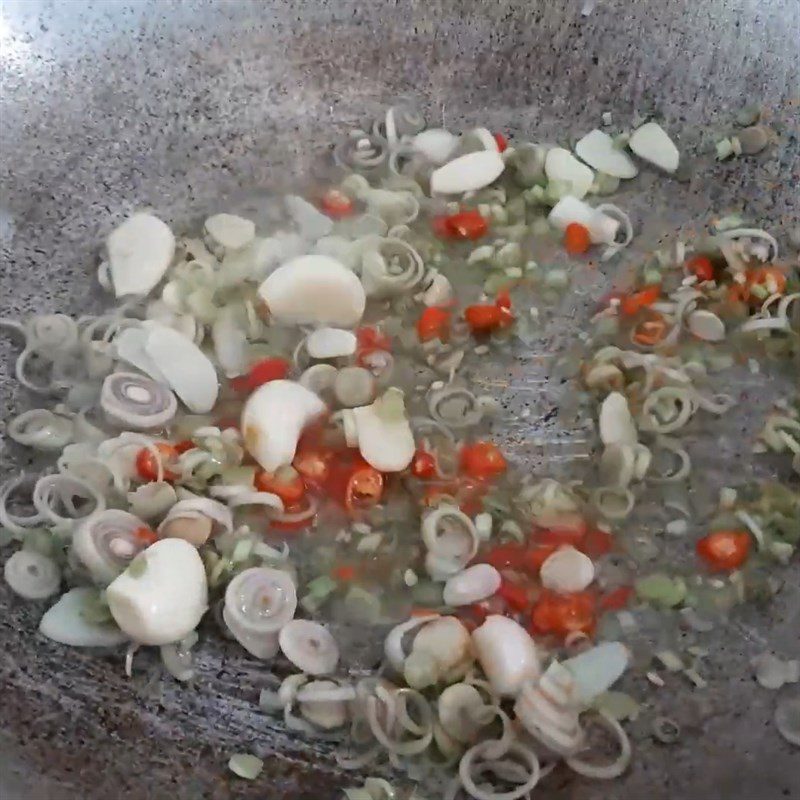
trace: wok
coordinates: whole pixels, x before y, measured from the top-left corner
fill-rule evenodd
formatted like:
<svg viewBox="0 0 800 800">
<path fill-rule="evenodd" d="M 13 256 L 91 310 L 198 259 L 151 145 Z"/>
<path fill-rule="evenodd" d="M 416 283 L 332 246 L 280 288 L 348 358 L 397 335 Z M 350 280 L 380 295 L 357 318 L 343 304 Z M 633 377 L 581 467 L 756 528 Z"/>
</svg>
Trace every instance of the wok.
<svg viewBox="0 0 800 800">
<path fill-rule="evenodd" d="M 177 228 L 211 210 L 227 210 L 224 201 L 286 185 L 313 170 L 330 143 L 352 126 L 374 118 L 392 97 L 403 94 L 419 97 L 429 116 L 455 128 L 470 123 L 541 141 L 559 141 L 598 126 L 605 111 L 623 128 L 638 114 L 655 113 L 678 138 L 691 168 L 676 181 L 645 172 L 624 194 L 639 235 L 628 265 L 662 233 L 733 210 L 783 231 L 798 223 L 798 113 L 800 98 L 800 3 L 793 0 L 600 0 L 590 15 L 582 15 L 582 0 L 394 2 L 221 2 L 5 0 L 0 8 L 2 87 L 0 185 L 0 299 L 3 315 L 100 307 L 92 286 L 100 244 L 110 228 L 135 208 L 151 207 Z M 0 588 L 0 797 L 42 800 L 246 798 L 326 800 L 351 779 L 336 768 L 328 746 L 297 739 L 257 710 L 260 664 L 214 639 L 201 648 L 198 688 L 179 687 L 170 678 L 127 680 L 119 658 L 100 658 L 42 640 L 35 632 L 41 609 L 13 598 L 4 583 Z M 800 605 L 797 565 L 768 614 L 748 609 L 715 638 L 708 669 L 713 682 L 701 692 L 672 677 L 660 691 L 637 687 L 652 705 L 683 723 L 684 736 L 668 749 L 641 734 L 631 774 L 607 786 L 574 781 L 550 788 L 552 798 L 785 798 L 800 794 L 797 755 L 770 724 L 775 697 L 753 683 L 747 658 L 766 649 L 797 658 Z M 537 470 L 586 449 L 585 430 L 565 431 L 544 422 L 544 410 L 559 397 L 534 367 L 538 357 L 568 341 L 564 320 L 545 343 L 506 378 L 507 422 L 504 433 L 516 457 Z M 719 165 L 709 153 L 742 105 L 763 103 L 781 143 L 762 158 Z M 243 750 L 266 755 L 265 772 L 253 785 L 226 775 L 227 757 Z M 0 340 L 3 419 L 26 402 L 8 373 L 13 363 L 11 342 Z M 708 467 L 743 456 L 747 442 L 733 429 L 713 441 Z M 27 456 L 3 439 L 2 478 L 28 464 Z M 770 398 L 754 375 L 741 389 L 750 392 L 755 419 Z M 756 469 L 744 456 L 736 464 L 741 478 Z M 526 402 L 534 411 L 526 421 L 516 414 Z"/>
</svg>

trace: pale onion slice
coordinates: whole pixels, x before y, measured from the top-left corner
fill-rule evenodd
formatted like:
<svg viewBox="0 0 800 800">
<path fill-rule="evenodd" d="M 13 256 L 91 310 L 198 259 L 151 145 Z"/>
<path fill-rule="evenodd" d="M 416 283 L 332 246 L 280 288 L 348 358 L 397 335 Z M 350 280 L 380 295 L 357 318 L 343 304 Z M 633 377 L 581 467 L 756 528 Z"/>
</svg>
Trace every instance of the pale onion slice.
<svg viewBox="0 0 800 800">
<path fill-rule="evenodd" d="M 40 621 L 39 630 L 45 637 L 62 644 L 77 647 L 114 647 L 128 641 L 129 637 L 112 622 L 104 623 L 92 622 L 84 612 L 95 600 L 98 594 L 93 589 L 83 587 L 72 589 L 64 594 L 44 615 Z"/>
<path fill-rule="evenodd" d="M 405 411 L 403 393 L 398 389 L 390 387 L 385 394 L 370 405 L 351 409 L 355 421 L 360 453 L 369 464 L 381 472 L 401 472 L 411 463 L 415 450 L 415 443 L 410 423 Z"/>
<path fill-rule="evenodd" d="M 51 596 L 57 592 L 61 581 L 61 575 L 57 564 L 53 559 L 34 551 L 21 550 L 12 554 L 5 563 L 4 570 L 4 578 L 14 593 L 28 600 L 41 600 Z"/>
<path fill-rule="evenodd" d="M 196 628 L 207 608 L 208 592 L 204 565 L 196 548 L 181 539 L 163 539 L 150 546 L 133 561 L 131 566 L 111 583 L 105 592 L 111 613 L 120 628 L 139 644 L 160 645 L 178 642 Z"/>
<path fill-rule="evenodd" d="M 305 344 L 308 354 L 315 359 L 328 359 L 349 356 L 355 353 L 357 345 L 356 336 L 351 331 L 335 328 L 326 327 L 316 330 L 307 337 Z"/>
<path fill-rule="evenodd" d="M 705 341 L 719 342 L 724 340 L 726 334 L 724 322 L 717 315 L 710 311 L 702 309 L 691 312 L 686 319 L 686 323 L 689 330 L 694 336 Z"/>
<path fill-rule="evenodd" d="M 239 216 L 225 213 L 221 213 L 209 217 L 205 222 L 205 233 L 218 245 L 226 250 L 239 250 L 250 244 L 255 237 L 255 225 L 252 221 Z"/>
<path fill-rule="evenodd" d="M 600 764 L 580 758 L 576 754 L 565 759 L 567 765 L 575 772 L 587 778 L 599 780 L 611 780 L 623 774 L 631 762 L 632 750 L 629 738 L 618 721 L 603 711 L 598 711 L 597 720 L 615 736 L 619 742 L 620 752 L 615 760 L 607 764 Z"/>
<path fill-rule="evenodd" d="M 331 674 L 335 669 L 339 659 L 339 648 L 330 631 L 322 625 L 308 620 L 292 620 L 281 629 L 279 636 L 280 649 L 289 661 L 303 672 L 313 676 Z"/>
<path fill-rule="evenodd" d="M 599 418 L 599 427 L 601 440 L 607 446 L 615 444 L 626 444 L 632 446 L 636 444 L 638 439 L 636 426 L 630 411 L 626 397 L 619 392 L 613 392 L 606 397 L 601 406 Z"/>
<path fill-rule="evenodd" d="M 287 262 L 270 274 L 257 291 L 266 304 L 272 319 L 281 324 L 312 324 L 351 328 L 358 324 L 364 312 L 366 297 L 364 288 L 356 275 L 335 259 L 321 255 L 305 255 Z"/>
<path fill-rule="evenodd" d="M 601 694 L 606 691 L 622 676 L 630 661 L 630 651 L 620 642 L 604 642 L 578 655 L 563 662 L 563 666 L 567 668 L 574 676 L 579 697 L 584 704 L 588 704 Z"/>
<path fill-rule="evenodd" d="M 478 152 L 468 153 L 449 162 L 432 173 L 430 184 L 432 193 L 439 194 L 459 194 L 484 188 L 496 180 L 502 173 L 504 169 L 504 163 L 498 151 L 483 150 Z"/>
<path fill-rule="evenodd" d="M 443 592 L 443 598 L 446 605 L 453 606 L 460 606 L 467 605 L 481 601 L 495 594 L 499 588 L 502 580 L 499 572 L 492 566 L 488 564 L 476 564 L 453 576 L 447 580 Z"/>
<path fill-rule="evenodd" d="M 594 565 L 591 558 L 574 548 L 567 545 L 550 555 L 543 563 L 540 572 L 540 577 L 543 587 L 561 593 L 570 593 L 583 591 L 593 582 L 595 575 Z"/>
<path fill-rule="evenodd" d="M 177 411 L 177 402 L 174 395 L 165 385 L 140 374 L 125 372 L 115 372 L 105 378 L 100 395 L 100 404 L 108 419 L 118 426 L 133 430 L 150 430 L 166 426 L 174 417 Z"/>
<path fill-rule="evenodd" d="M 219 387 L 216 371 L 211 361 L 193 342 L 177 331 L 156 323 L 148 323 L 149 333 L 144 345 L 145 352 L 163 375 L 166 382 L 193 413 L 200 414 L 210 411 L 216 403 Z"/>
<path fill-rule="evenodd" d="M 503 696 L 512 697 L 516 696 L 524 683 L 538 678 L 540 673 L 540 662 L 535 643 L 526 630 L 512 619 L 498 615 L 492 615 L 472 633 L 472 643 L 476 656 L 494 691 Z"/>
<path fill-rule="evenodd" d="M 226 377 L 230 378 L 241 375 L 247 370 L 247 335 L 243 329 L 238 323 L 232 309 L 228 308 L 222 310 L 214 322 L 211 330 L 216 358 Z"/>
<path fill-rule="evenodd" d="M 296 589 L 291 577 L 287 572 L 267 567 L 253 567 L 242 572 L 231 581 L 226 589 L 223 619 L 231 633 L 244 648 L 257 658 L 266 659 L 274 657 L 279 650 L 278 633 L 294 616 L 297 605 Z"/>
<path fill-rule="evenodd" d="M 87 571 L 93 580 L 102 585 L 108 584 L 115 579 L 146 546 L 146 541 L 138 536 L 139 530 L 148 528 L 142 520 L 130 513 L 117 509 L 106 509 L 95 513 L 86 518 L 75 530 L 72 538 L 71 551 L 73 556 Z"/>
<path fill-rule="evenodd" d="M 166 517 L 158 527 L 158 533 L 160 538 L 180 538 L 197 547 L 202 546 L 211 537 L 224 533 L 230 533 L 233 529 L 233 518 L 230 508 L 217 501 L 203 497 L 202 498 L 182 500 L 176 503 L 169 511 Z"/>
<path fill-rule="evenodd" d="M 563 182 L 571 186 L 568 194 L 581 200 L 589 191 L 594 181 L 594 174 L 592 170 L 576 158 L 567 149 L 555 147 L 549 150 L 545 162 L 545 173 L 549 181 Z"/>
<path fill-rule="evenodd" d="M 315 394 L 296 382 L 285 380 L 275 380 L 263 385 L 249 397 L 243 409 L 241 428 L 246 449 L 266 471 L 273 472 L 282 466 L 292 462 L 301 433 L 308 424 L 327 410 L 324 402 Z"/>
<path fill-rule="evenodd" d="M 150 214 L 141 212 L 133 215 L 113 231 L 107 239 L 111 278 L 116 297 L 131 295 L 146 295 L 159 283 L 171 262 L 175 252 L 175 238 L 169 227 L 158 218 Z"/>
<path fill-rule="evenodd" d="M 569 195 L 560 200 L 553 208 L 548 216 L 548 222 L 558 230 L 564 231 L 570 223 L 579 223 L 588 229 L 591 241 L 595 244 L 601 243 L 610 244 L 614 243 L 621 222 L 593 208 L 587 203 L 573 196 Z"/>
<path fill-rule="evenodd" d="M 596 128 L 579 140 L 574 149 L 579 158 L 598 171 L 622 179 L 630 179 L 636 177 L 638 169 L 628 155 L 614 146 L 614 140 L 606 133 Z"/>
<path fill-rule="evenodd" d="M 481 719 L 481 713 L 486 706 L 484 699 L 478 690 L 474 686 L 467 683 L 456 683 L 446 688 L 441 694 L 437 702 L 437 708 L 440 725 L 449 736 L 458 742 L 466 744 L 473 741 L 486 723 Z"/>
<path fill-rule="evenodd" d="M 436 165 L 444 164 L 450 157 L 458 145 L 459 137 L 445 129 L 428 129 L 417 134 L 412 141 L 412 147 L 414 151 Z"/>
<path fill-rule="evenodd" d="M 636 155 L 668 172 L 673 173 L 678 169 L 680 155 L 676 146 L 661 126 L 654 122 L 648 122 L 634 131 L 629 140 L 628 146 Z"/>
<path fill-rule="evenodd" d="M 778 702 L 774 715 L 774 720 L 777 730 L 784 739 L 797 747 L 800 747 L 800 696 L 787 696 Z"/>
</svg>

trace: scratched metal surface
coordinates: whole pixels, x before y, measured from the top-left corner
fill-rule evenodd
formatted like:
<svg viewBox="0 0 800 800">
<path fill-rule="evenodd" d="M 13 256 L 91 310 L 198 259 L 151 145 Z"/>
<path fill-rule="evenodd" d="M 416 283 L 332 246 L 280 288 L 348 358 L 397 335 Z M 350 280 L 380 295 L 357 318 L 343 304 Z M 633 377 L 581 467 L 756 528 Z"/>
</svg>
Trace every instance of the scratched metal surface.
<svg viewBox="0 0 800 800">
<path fill-rule="evenodd" d="M 557 142 L 596 126 L 605 110 L 623 127 L 638 113 L 656 112 L 677 135 L 691 167 L 681 182 L 643 173 L 618 201 L 631 212 L 639 237 L 620 265 L 576 278 L 582 293 L 561 307 L 533 347 L 510 364 L 493 364 L 478 378 L 503 396 L 504 411 L 498 427 L 520 463 L 541 475 L 587 453 L 592 431 L 569 414 L 570 392 L 553 373 L 552 355 L 567 346 L 585 321 L 593 299 L 661 237 L 722 213 L 740 212 L 782 234 L 798 222 L 798 105 L 800 98 L 800 4 L 795 0 L 600 0 L 592 16 L 581 17 L 581 2 L 328 2 L 57 2 L 5 0 L 0 7 L 0 246 L 0 314 L 86 309 L 100 302 L 90 288 L 99 245 L 107 231 L 134 207 L 151 206 L 177 227 L 225 203 L 217 199 L 285 185 L 312 169 L 325 145 L 350 126 L 374 116 L 391 96 L 412 92 L 452 126 L 477 122 L 526 138 Z M 120 655 L 102 658 L 55 646 L 33 635 L 42 609 L 16 601 L 0 586 L 0 796 L 12 800 L 248 798 L 328 800 L 346 778 L 333 767 L 329 747 L 289 736 L 254 707 L 264 675 L 259 664 L 214 638 L 200 650 L 198 687 L 192 692 L 151 676 L 146 664 L 133 682 L 123 678 Z M 800 797 L 797 757 L 770 726 L 775 697 L 753 685 L 747 659 L 768 646 L 785 657 L 799 656 L 800 599 L 797 564 L 769 615 L 749 608 L 713 640 L 709 689 L 694 693 L 674 678 L 656 694 L 635 680 L 630 689 L 680 720 L 688 735 L 669 750 L 638 736 L 635 764 L 627 778 L 604 787 L 578 782 L 552 786 L 544 796 L 620 800 L 723 797 L 731 799 Z M 745 376 L 735 387 L 745 400 L 728 426 L 707 432 L 697 466 L 713 482 L 754 473 L 748 437 L 771 397 L 758 376 Z M 707 154 L 707 143 L 747 101 L 765 103 L 781 143 L 761 159 L 719 166 Z M 251 785 L 224 774 L 228 754 L 246 749 L 267 756 L 264 775 Z M 8 378 L 13 349 L 0 339 L 0 411 L 4 419 L 27 401 Z M 2 440 L 2 477 L 27 462 L 25 455 Z"/>
</svg>

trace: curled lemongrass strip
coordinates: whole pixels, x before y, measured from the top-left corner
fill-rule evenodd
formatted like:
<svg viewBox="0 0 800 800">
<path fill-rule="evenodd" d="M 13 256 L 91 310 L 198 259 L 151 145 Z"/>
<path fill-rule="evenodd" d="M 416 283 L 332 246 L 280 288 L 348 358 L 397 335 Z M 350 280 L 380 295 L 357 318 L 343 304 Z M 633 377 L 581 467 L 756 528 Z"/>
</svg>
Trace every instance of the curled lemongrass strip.
<svg viewBox="0 0 800 800">
<path fill-rule="evenodd" d="M 622 241 L 615 241 L 606 248 L 601 256 L 601 260 L 605 261 L 611 258 L 631 243 L 633 239 L 633 228 L 629 215 L 615 205 L 611 204 L 601 204 L 594 211 L 602 213 L 620 223 L 623 231 L 623 237 Z"/>
<path fill-rule="evenodd" d="M 266 567 L 253 567 L 242 572 L 229 583 L 225 595 L 223 618 L 230 631 L 240 644 L 253 655 L 263 659 L 270 658 L 277 654 L 279 646 L 278 633 L 294 616 L 297 605 L 296 589 L 290 575 L 286 572 Z"/>
<path fill-rule="evenodd" d="M 17 536 L 23 536 L 28 529 L 44 523 L 44 518 L 38 510 L 33 515 L 23 516 L 10 511 L 10 498 L 21 490 L 30 488 L 31 494 L 38 480 L 38 476 L 22 474 L 6 481 L 0 488 L 0 524 Z"/>
<path fill-rule="evenodd" d="M 626 518 L 631 512 L 635 504 L 635 500 L 632 490 L 622 487 L 602 487 L 593 492 L 592 497 L 595 508 L 604 518 L 612 520 L 620 520 Z"/>
<path fill-rule="evenodd" d="M 366 249 L 362 256 L 362 281 L 368 297 L 387 298 L 404 294 L 410 291 L 422 280 L 425 271 L 422 259 L 417 251 L 410 245 L 401 239 L 384 238 L 377 241 L 374 247 Z"/>
<path fill-rule="evenodd" d="M 440 389 L 432 391 L 428 397 L 428 408 L 434 420 L 449 428 L 458 429 L 470 427 L 478 424 L 483 417 L 484 408 L 474 394 L 466 388 L 460 387 L 446 386 Z"/>
<path fill-rule="evenodd" d="M 658 436 L 655 443 L 656 453 L 658 453 L 658 449 L 670 452 L 677 458 L 678 463 L 673 469 L 669 470 L 664 469 L 660 472 L 650 475 L 649 480 L 654 483 L 673 483 L 684 479 L 688 477 L 691 471 L 691 460 L 689 455 L 685 448 L 681 445 L 680 441 L 670 437 L 662 436 Z M 663 455 L 659 460 L 657 454 L 655 458 L 663 463 Z"/>
<path fill-rule="evenodd" d="M 72 542 L 72 554 L 98 584 L 108 584 L 124 571 L 134 558 L 155 540 L 155 534 L 138 518 L 127 512 L 115 509 L 108 509 L 89 516 L 75 531 Z"/>
<path fill-rule="evenodd" d="M 652 392 L 645 400 L 642 408 L 643 428 L 660 434 L 668 434 L 683 428 L 692 416 L 694 410 L 691 391 L 681 387 L 665 386 Z"/>
<path fill-rule="evenodd" d="M 622 775 L 630 763 L 632 752 L 630 741 L 619 722 L 604 711 L 599 711 L 596 715 L 596 722 L 601 724 L 606 728 L 618 739 L 620 751 L 616 759 L 608 764 L 597 764 L 586 760 L 583 756 L 573 755 L 565 759 L 568 766 L 575 772 L 585 777 L 601 780 L 609 780 Z"/>
<path fill-rule="evenodd" d="M 495 742 L 489 741 L 477 744 L 465 752 L 459 763 L 459 778 L 464 789 L 474 800 L 514 800 L 527 796 L 537 785 L 541 776 L 539 761 L 535 752 L 520 742 L 512 742 L 501 758 L 494 757 L 493 748 Z M 516 787 L 508 791 L 500 791 L 493 788 L 484 789 L 482 779 L 480 787 L 477 782 L 486 773 L 492 773 L 503 779 L 519 783 Z"/>
<path fill-rule="evenodd" d="M 462 570 L 477 553 L 479 538 L 473 521 L 456 507 L 443 504 L 427 513 L 422 521 L 422 538 L 427 548 L 426 567 L 430 575 L 436 580 L 444 580 Z"/>
<path fill-rule="evenodd" d="M 9 436 L 19 443 L 40 450 L 61 450 L 72 440 L 74 433 L 74 424 L 71 418 L 64 415 L 54 413 L 47 409 L 32 409 L 17 416 L 8 425 L 7 431 Z"/>
<path fill-rule="evenodd" d="M 11 589 L 18 595 L 29 600 L 41 600 L 51 596 L 57 592 L 60 584 L 61 576 L 58 566 L 54 560 L 42 554 L 33 551 L 21 550 L 11 555 L 6 562 L 4 569 L 4 576 Z"/>
<path fill-rule="evenodd" d="M 88 482 L 74 475 L 59 474 L 41 476 L 36 484 L 32 496 L 32 501 L 36 509 L 49 524 L 64 528 L 70 528 L 77 521 L 84 519 L 105 508 L 105 497 L 100 491 Z"/>
<path fill-rule="evenodd" d="M 369 171 L 381 166 L 386 160 L 388 156 L 388 148 L 385 140 L 374 134 L 369 134 L 363 131 L 352 131 L 347 138 L 341 141 L 334 149 L 334 159 L 341 166 L 351 168 L 358 171 Z"/>
<path fill-rule="evenodd" d="M 366 710 L 367 718 L 374 737 L 392 754 L 405 756 L 416 755 L 426 750 L 433 738 L 433 727 L 434 715 L 428 702 L 423 695 L 412 689 L 400 689 L 389 692 L 381 691 L 380 685 L 366 701 Z M 412 719 L 408 711 L 409 704 L 413 704 L 420 719 L 419 723 Z M 386 708 L 385 714 L 381 714 L 380 705 Z M 411 733 L 412 739 L 405 738 L 405 733 Z"/>
<path fill-rule="evenodd" d="M 777 241 L 772 235 L 761 229 L 751 228 L 737 228 L 731 230 L 723 231 L 717 235 L 718 239 L 725 240 L 731 242 L 737 242 L 742 239 L 751 239 L 760 240 L 767 243 L 769 247 L 767 258 L 762 260 L 773 261 L 778 258 L 779 249 Z"/>
<path fill-rule="evenodd" d="M 100 403 L 109 420 L 122 427 L 134 430 L 146 430 L 164 427 L 173 419 L 177 411 L 177 400 L 169 388 L 143 375 L 127 372 L 117 372 L 108 376 L 103 383 L 100 399 Z"/>
</svg>

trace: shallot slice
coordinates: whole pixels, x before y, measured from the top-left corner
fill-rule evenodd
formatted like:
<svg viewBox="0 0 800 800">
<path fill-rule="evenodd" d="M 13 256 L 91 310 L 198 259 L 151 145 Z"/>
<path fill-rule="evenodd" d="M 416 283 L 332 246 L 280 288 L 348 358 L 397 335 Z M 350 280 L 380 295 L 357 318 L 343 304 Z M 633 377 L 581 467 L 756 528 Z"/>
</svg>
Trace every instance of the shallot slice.
<svg viewBox="0 0 800 800">
<path fill-rule="evenodd" d="M 205 232 L 215 243 L 226 250 L 239 250 L 250 244 L 255 237 L 255 225 L 252 221 L 239 216 L 225 213 L 221 213 L 209 217 L 205 222 Z"/>
<path fill-rule="evenodd" d="M 203 545 L 209 537 L 231 532 L 233 528 L 233 517 L 229 508 L 217 501 L 207 498 L 180 500 L 170 510 L 158 529 L 158 533 L 161 538 L 180 538 L 197 547 Z"/>
<path fill-rule="evenodd" d="M 297 668 L 310 675 L 323 675 L 333 673 L 339 660 L 339 648 L 330 631 L 322 625 L 308 620 L 293 620 L 282 628 L 279 635 L 279 643 L 282 652 Z"/>
<path fill-rule="evenodd" d="M 150 430 L 166 426 L 174 417 L 177 411 L 177 401 L 171 391 L 164 385 L 147 377 L 135 373 L 123 372 L 115 372 L 104 379 L 100 397 L 100 404 L 109 420 L 121 427 L 134 430 Z"/>
<path fill-rule="evenodd" d="M 51 596 L 57 592 L 61 581 L 60 571 L 55 561 L 47 556 L 34 551 L 20 550 L 11 555 L 6 562 L 4 568 L 4 577 L 11 589 L 18 595 L 29 600 L 41 600 Z"/>
</svg>

